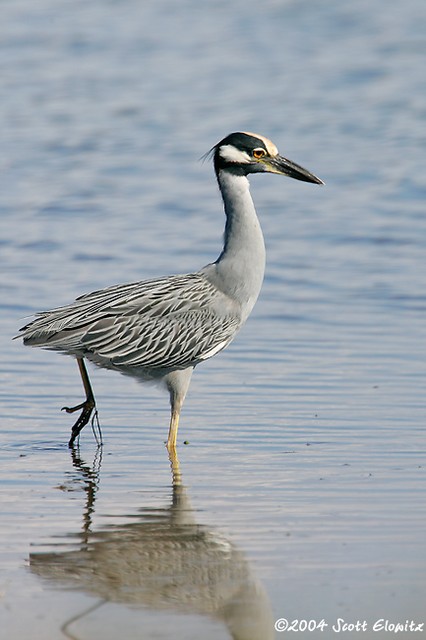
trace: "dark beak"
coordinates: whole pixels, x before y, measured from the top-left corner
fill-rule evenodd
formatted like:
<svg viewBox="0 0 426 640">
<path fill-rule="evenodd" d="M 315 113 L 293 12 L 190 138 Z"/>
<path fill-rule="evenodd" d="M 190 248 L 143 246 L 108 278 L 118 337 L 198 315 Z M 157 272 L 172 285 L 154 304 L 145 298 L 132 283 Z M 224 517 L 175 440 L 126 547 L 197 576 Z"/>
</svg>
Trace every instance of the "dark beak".
<svg viewBox="0 0 426 640">
<path fill-rule="evenodd" d="M 302 181 L 318 184 L 325 184 L 322 180 L 299 165 L 279 155 L 263 160 L 266 167 L 266 171 L 283 175 Z"/>
</svg>

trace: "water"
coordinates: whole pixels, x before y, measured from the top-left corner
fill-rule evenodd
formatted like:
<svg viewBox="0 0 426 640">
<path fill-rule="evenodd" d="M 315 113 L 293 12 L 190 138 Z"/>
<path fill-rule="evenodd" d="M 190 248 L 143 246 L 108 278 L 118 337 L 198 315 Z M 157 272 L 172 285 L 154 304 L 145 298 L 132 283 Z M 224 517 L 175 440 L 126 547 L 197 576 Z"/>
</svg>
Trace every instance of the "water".
<svg viewBox="0 0 426 640">
<path fill-rule="evenodd" d="M 209 2 L 66 2 L 2 2 L 0 129 L 2 133 L 0 245 L 2 272 L 1 382 L 2 424 L 1 442 L 0 613 L 4 637 L 37 640 L 103 638 L 268 639 L 278 618 L 325 621 L 324 631 L 298 631 L 299 637 L 336 637 L 336 621 L 365 624 L 359 638 L 395 636 L 380 620 L 423 623 L 425 595 L 425 438 L 426 310 L 424 257 L 426 245 L 424 158 L 426 7 L 423 1 L 360 2 Z M 218 140 L 232 130 L 254 130 L 271 137 L 283 153 L 326 180 L 324 189 L 271 176 L 252 178 L 252 188 L 269 250 L 263 292 L 247 325 L 226 352 L 196 370 L 184 410 L 179 437 L 179 468 L 171 469 L 163 443 L 167 433 L 167 396 L 108 371 L 91 372 L 106 443 L 99 453 L 88 428 L 75 455 L 65 447 L 72 420 L 58 409 L 82 398 L 77 368 L 70 359 L 24 347 L 11 339 L 28 314 L 68 302 L 81 293 L 114 283 L 196 269 L 219 255 L 223 219 L 211 167 L 196 160 Z"/>
</svg>

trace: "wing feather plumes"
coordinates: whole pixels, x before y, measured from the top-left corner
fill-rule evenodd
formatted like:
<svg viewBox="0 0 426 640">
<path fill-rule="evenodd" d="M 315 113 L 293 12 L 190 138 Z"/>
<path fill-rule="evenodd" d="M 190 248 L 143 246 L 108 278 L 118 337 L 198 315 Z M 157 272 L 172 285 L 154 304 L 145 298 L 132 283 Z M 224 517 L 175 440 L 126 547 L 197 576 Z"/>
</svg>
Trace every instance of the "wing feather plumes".
<svg viewBox="0 0 426 640">
<path fill-rule="evenodd" d="M 219 290 L 201 273 L 194 273 L 114 286 L 81 296 L 69 305 L 38 314 L 34 320 L 21 329 L 25 344 L 52 349 L 79 356 L 85 356 L 102 366 L 126 370 L 159 370 L 181 368 L 194 365 L 225 347 L 233 338 L 242 323 L 237 304 Z"/>
</svg>

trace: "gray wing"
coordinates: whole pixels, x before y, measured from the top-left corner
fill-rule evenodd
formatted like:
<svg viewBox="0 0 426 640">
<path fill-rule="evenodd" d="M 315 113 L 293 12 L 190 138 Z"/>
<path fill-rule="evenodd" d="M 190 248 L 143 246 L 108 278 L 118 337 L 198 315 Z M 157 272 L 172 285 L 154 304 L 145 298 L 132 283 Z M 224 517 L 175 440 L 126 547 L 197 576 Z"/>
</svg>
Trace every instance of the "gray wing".
<svg viewBox="0 0 426 640">
<path fill-rule="evenodd" d="M 144 369 L 181 368 L 195 364 L 217 353 L 231 341 L 241 324 L 239 310 L 235 302 L 217 289 L 203 274 L 195 273 L 111 287 L 82 296 L 70 305 L 38 314 L 35 320 L 22 329 L 25 344 L 53 349 L 76 355 L 94 357 L 95 361 L 104 366 L 139 368 Z"/>
</svg>

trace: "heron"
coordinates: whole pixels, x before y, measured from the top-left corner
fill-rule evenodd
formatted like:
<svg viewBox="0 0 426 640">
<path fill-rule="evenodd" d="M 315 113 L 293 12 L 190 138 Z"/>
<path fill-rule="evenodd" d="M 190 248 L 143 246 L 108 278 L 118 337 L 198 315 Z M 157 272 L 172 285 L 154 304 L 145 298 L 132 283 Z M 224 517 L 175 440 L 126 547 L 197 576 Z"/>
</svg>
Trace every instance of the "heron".
<svg viewBox="0 0 426 640">
<path fill-rule="evenodd" d="M 19 330 L 24 344 L 62 352 L 76 359 L 85 392 L 85 401 L 75 406 L 62 408 L 68 413 L 80 412 L 72 428 L 68 446 L 72 448 L 85 425 L 97 416 L 96 403 L 85 363 L 86 359 L 98 366 L 132 376 L 141 381 L 158 381 L 168 390 L 170 399 L 170 419 L 167 446 L 169 452 L 175 450 L 180 416 L 193 371 L 197 365 L 219 353 L 229 345 L 245 322 L 254 306 L 262 286 L 265 268 L 265 248 L 263 235 L 250 192 L 248 175 L 260 173 L 272 173 L 315 184 L 325 184 L 318 177 L 280 154 L 274 143 L 264 136 L 248 132 L 234 132 L 222 139 L 205 155 L 213 158 L 214 168 L 226 218 L 222 251 L 216 261 L 192 273 L 181 274 L 110 286 L 81 296 L 70 304 L 35 314 L 35 318 Z"/>
</svg>

